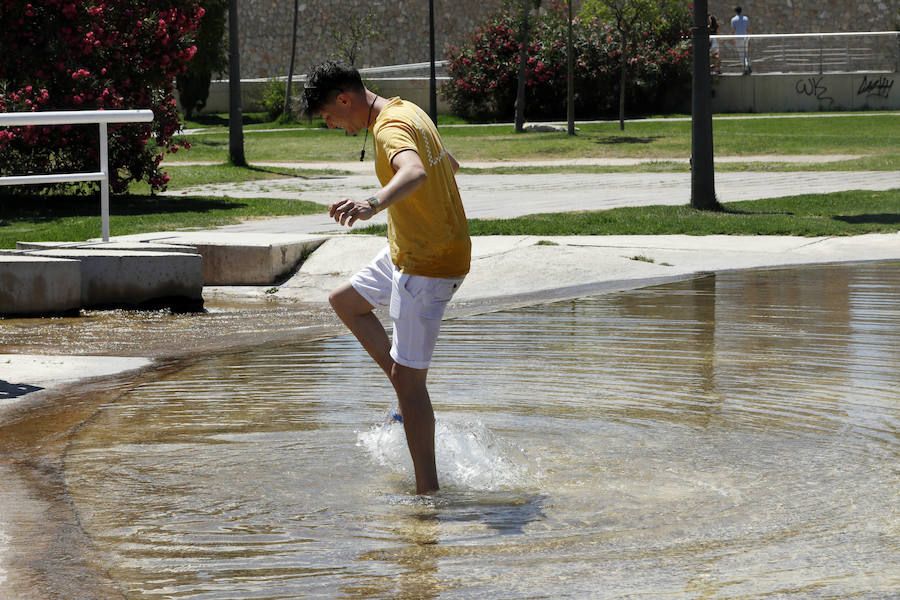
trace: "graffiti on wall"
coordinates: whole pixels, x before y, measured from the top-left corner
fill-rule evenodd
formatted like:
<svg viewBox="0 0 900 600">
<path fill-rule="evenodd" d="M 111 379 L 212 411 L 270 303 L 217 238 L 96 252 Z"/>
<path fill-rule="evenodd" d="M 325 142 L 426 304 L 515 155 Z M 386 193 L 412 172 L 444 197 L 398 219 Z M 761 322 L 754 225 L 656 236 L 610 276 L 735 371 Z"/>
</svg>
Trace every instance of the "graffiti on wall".
<svg viewBox="0 0 900 600">
<path fill-rule="evenodd" d="M 894 79 L 882 75 L 875 79 L 870 80 L 865 74 L 857 90 L 857 96 L 865 96 L 866 98 L 877 97 L 886 99 L 889 98 L 892 87 L 894 83 Z"/>
<path fill-rule="evenodd" d="M 828 95 L 828 89 L 824 82 L 824 77 L 812 77 L 798 80 L 795 85 L 795 89 L 798 95 L 803 95 L 815 98 L 820 101 L 827 101 L 829 106 L 834 103 L 834 98 Z"/>
</svg>

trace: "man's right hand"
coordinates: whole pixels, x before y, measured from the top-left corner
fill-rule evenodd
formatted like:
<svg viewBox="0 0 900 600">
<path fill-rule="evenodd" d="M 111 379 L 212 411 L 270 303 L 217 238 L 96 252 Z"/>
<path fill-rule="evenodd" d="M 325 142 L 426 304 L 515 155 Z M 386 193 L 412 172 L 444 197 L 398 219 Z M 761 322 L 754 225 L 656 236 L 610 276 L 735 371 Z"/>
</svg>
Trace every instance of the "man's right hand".
<svg viewBox="0 0 900 600">
<path fill-rule="evenodd" d="M 367 220 L 371 218 L 376 214 L 376 210 L 365 200 L 357 201 L 345 198 L 330 205 L 329 216 L 342 225 L 350 227 L 358 220 Z"/>
</svg>

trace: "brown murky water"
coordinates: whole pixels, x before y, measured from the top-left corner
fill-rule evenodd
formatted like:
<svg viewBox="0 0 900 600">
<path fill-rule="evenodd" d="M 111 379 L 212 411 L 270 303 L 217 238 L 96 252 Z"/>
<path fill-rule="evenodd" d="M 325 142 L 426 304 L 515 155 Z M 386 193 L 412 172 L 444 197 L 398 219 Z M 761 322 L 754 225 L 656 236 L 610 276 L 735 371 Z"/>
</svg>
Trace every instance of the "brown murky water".
<svg viewBox="0 0 900 600">
<path fill-rule="evenodd" d="M 422 598 L 897 598 L 900 588 L 900 263 L 728 274 L 629 292 L 446 321 L 429 380 L 438 418 L 437 442 L 443 491 L 431 498 L 414 497 L 400 426 L 386 420 L 392 390 L 349 337 L 276 344 L 214 354 L 146 381 L 102 405 L 68 442 L 62 475 L 67 494 L 93 547 L 92 557 L 129 599 Z"/>
</svg>

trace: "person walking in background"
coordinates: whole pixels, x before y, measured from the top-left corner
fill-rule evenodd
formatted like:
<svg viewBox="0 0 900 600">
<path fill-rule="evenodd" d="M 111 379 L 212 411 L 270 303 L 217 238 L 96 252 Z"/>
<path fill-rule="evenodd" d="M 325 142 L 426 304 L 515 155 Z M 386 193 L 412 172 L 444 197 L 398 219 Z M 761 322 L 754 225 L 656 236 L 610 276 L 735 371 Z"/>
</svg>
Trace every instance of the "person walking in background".
<svg viewBox="0 0 900 600">
<path fill-rule="evenodd" d="M 734 10 L 736 14 L 731 20 L 731 24 L 733 35 L 741 36 L 736 41 L 737 49 L 740 57 L 743 70 L 743 74 L 750 74 L 752 71 L 750 64 L 749 51 L 749 38 L 745 37 L 749 34 L 749 18 L 742 14 L 742 10 L 741 6 L 736 6 Z"/>
<path fill-rule="evenodd" d="M 435 417 L 425 382 L 445 308 L 470 269 L 471 247 L 468 226 L 455 177 L 459 164 L 445 148 L 434 123 L 417 105 L 399 98 L 384 98 L 365 88 L 358 70 L 348 65 L 328 61 L 313 68 L 308 77 L 304 92 L 306 115 L 321 115 L 329 128 L 341 128 L 349 135 L 371 130 L 374 138 L 375 170 L 382 187 L 365 199 L 342 199 L 330 205 L 330 216 L 342 225 L 352 226 L 357 220 L 367 220 L 385 209 L 388 215 L 388 244 L 369 264 L 330 294 L 329 300 L 336 313 L 386 375 L 395 389 L 415 473 L 417 495 L 439 490 L 434 447 Z M 392 342 L 372 309 L 387 306 L 393 325 Z"/>
<path fill-rule="evenodd" d="M 711 38 L 718 34 L 718 19 L 713 15 L 708 15 L 708 26 L 710 38 L 710 55 L 711 71 L 716 74 L 720 74 L 720 53 L 718 40 Z"/>
</svg>

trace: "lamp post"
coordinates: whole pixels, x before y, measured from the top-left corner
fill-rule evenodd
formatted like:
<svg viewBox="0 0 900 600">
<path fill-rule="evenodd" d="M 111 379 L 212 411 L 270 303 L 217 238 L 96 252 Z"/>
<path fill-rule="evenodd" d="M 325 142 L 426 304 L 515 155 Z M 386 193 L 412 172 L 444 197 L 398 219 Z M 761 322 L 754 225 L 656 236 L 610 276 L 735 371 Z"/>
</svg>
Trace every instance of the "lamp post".
<svg viewBox="0 0 900 600">
<path fill-rule="evenodd" d="M 240 64 L 239 49 L 238 4 L 237 0 L 229 0 L 229 155 L 231 164 L 238 166 L 246 166 L 243 141 L 241 94 Z"/>
</svg>

